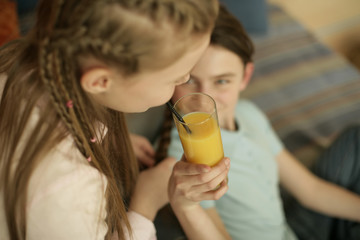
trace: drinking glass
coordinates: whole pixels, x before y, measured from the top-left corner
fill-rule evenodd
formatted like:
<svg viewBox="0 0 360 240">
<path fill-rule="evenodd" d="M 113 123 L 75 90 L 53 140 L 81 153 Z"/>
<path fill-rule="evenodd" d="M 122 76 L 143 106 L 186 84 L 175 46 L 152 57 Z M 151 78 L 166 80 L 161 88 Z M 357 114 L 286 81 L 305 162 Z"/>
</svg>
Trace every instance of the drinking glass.
<svg viewBox="0 0 360 240">
<path fill-rule="evenodd" d="M 174 108 L 180 116 L 181 118 L 172 114 L 178 131 L 183 148 L 186 159 L 188 162 L 200 164 L 205 164 L 209 166 L 213 166 L 223 159 L 224 154 L 220 131 L 217 114 L 216 105 L 215 101 L 208 95 L 203 93 L 192 93 L 182 97 L 174 104 Z"/>
</svg>

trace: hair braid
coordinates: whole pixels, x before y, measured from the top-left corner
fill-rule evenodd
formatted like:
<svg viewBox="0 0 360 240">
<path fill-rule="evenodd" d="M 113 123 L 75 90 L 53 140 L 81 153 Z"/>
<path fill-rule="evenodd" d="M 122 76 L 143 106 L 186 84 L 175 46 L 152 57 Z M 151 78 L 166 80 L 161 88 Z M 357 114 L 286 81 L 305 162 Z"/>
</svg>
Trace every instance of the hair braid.
<svg viewBox="0 0 360 240">
<path fill-rule="evenodd" d="M 76 89 L 66 86 L 66 81 L 64 81 L 64 76 L 70 78 L 67 78 L 68 82 L 76 82 L 74 75 L 75 74 L 71 74 L 71 70 L 68 74 L 65 74 L 64 64 L 61 64 L 59 56 L 59 50 L 54 50 L 54 64 L 56 77 L 58 81 L 59 89 L 64 96 L 63 105 L 69 101 L 73 101 L 73 106 L 69 108 L 66 108 L 64 112 L 60 112 L 63 119 L 73 136 L 77 146 L 83 155 L 87 158 L 91 157 L 93 160 L 94 158 L 93 144 L 90 144 L 90 140 L 93 135 L 90 129 L 89 125 L 91 122 L 83 106 L 83 102 L 77 93 Z M 93 161 L 97 168 L 101 168 L 100 167 L 97 161 Z M 74 84 L 72 87 L 76 86 L 78 84 Z"/>
<path fill-rule="evenodd" d="M 49 46 L 48 39 L 45 39 L 40 50 L 39 58 L 40 72 L 39 70 L 40 76 L 42 80 L 47 89 L 49 90 L 51 94 L 50 95 L 52 99 L 55 104 L 59 104 L 60 100 L 60 96 L 55 92 L 54 91 L 55 87 L 53 86 L 53 82 L 49 81 L 50 73 L 52 68 L 51 63 L 52 63 L 51 59 L 51 55 L 48 50 Z"/>
<path fill-rule="evenodd" d="M 101 165 L 97 158 L 107 158 L 109 153 L 114 154 L 113 150 L 117 148 L 111 144 L 115 142 L 114 140 L 110 140 L 110 149 L 109 146 L 109 142 L 104 143 L 108 152 L 101 150 L 99 143 L 90 143 L 90 140 L 96 132 L 92 124 L 94 122 L 85 110 L 85 105 L 83 100 L 85 96 L 81 96 L 81 92 L 77 84 L 72 85 L 72 88 L 66 86 L 66 80 L 76 82 L 75 73 L 70 65 L 65 60 L 62 65 L 57 55 L 61 52 L 55 51 L 55 64 L 56 74 L 59 79 L 58 83 L 63 94 L 68 99 L 72 99 L 74 103 L 73 107 L 68 109 L 64 114 L 67 125 L 72 133 L 78 148 L 86 158 L 91 157 L 92 159 L 91 163 L 96 169 L 101 169 L 102 173 L 108 177 L 107 183 L 108 187 L 106 191 L 108 196 L 107 201 L 107 210 L 109 213 L 113 211 L 119 212 L 123 210 L 113 208 L 118 205 L 113 203 L 118 199 L 122 199 L 122 195 L 127 195 L 133 186 L 128 186 L 125 192 L 121 184 L 128 183 L 125 179 L 121 180 L 121 173 L 112 162 L 102 161 L 104 165 Z M 120 222 L 116 222 L 115 214 L 108 214 L 108 218 L 107 221 L 109 228 L 117 228 L 119 233 L 123 236 L 123 229 L 119 227 Z M 118 136 L 120 134 L 112 134 L 115 132 L 110 128 L 107 137 L 110 137 L 114 135 Z M 130 226 L 128 222 L 124 220 L 126 225 L 130 232 Z M 109 158 L 118 161 L 118 157 Z M 118 119 L 113 119 L 113 123 L 118 122 Z M 109 231 L 107 236 L 111 236 L 111 232 Z M 125 208 L 124 202 L 121 207 Z M 101 137 L 100 139 L 106 140 Z M 126 171 L 125 174 L 129 174 Z M 118 189 L 115 192 L 114 189 Z"/>
<path fill-rule="evenodd" d="M 65 104 L 63 104 L 63 99 L 58 91 L 56 85 L 55 87 L 54 81 L 50 81 L 53 77 L 53 56 L 48 49 L 48 42 L 46 39 L 41 49 L 40 50 L 39 60 L 40 64 L 40 77 L 43 83 L 50 93 L 50 97 L 61 119 L 65 120 L 64 122 L 69 129 L 71 129 L 71 125 L 67 118 L 66 119 L 66 114 L 67 110 Z"/>
<path fill-rule="evenodd" d="M 77 54 L 86 51 L 91 51 L 93 55 L 115 67 L 119 70 L 124 74 L 129 75 L 138 71 L 139 69 L 139 62 L 137 58 L 140 54 L 134 54 L 132 49 L 131 51 L 128 46 L 123 45 L 125 44 L 117 43 L 115 44 L 108 40 L 103 39 L 99 38 L 95 38 L 90 36 L 83 36 L 75 40 L 70 41 L 72 42 L 76 42 L 77 45 L 72 44 L 72 52 Z M 63 44 L 63 46 L 68 46 L 70 42 L 59 42 L 56 44 Z M 124 64 L 128 68 L 121 68 Z M 111 60 L 115 60 L 112 63 Z"/>
<path fill-rule="evenodd" d="M 80 153 L 93 158 L 90 165 L 99 171 L 105 178 L 104 184 L 106 207 L 106 222 L 108 229 L 105 239 L 111 239 L 112 235 L 117 231 L 119 239 L 125 239 L 125 232 L 132 232 L 126 213 L 126 204 L 136 183 L 138 172 L 137 162 L 131 147 L 123 114 L 111 110 L 94 101 L 82 87 L 79 80 L 84 69 L 82 65 L 88 65 L 87 59 L 91 58 L 117 71 L 126 76 L 165 68 L 176 61 L 187 49 L 195 38 L 207 34 L 211 30 L 217 13 L 217 0 L 61 0 L 39 0 L 36 24 L 25 38 L 0 50 L 0 73 L 8 73 L 0 107 L 0 143 L 0 159 L 0 181 L 0 188 L 4 189 L 4 207 L 10 239 L 26 239 L 26 203 L 32 176 L 39 173 L 34 171 L 42 161 L 47 161 L 46 154 L 69 135 Z M 24 142 L 24 148 L 18 141 L 23 136 L 27 136 L 28 130 L 32 131 Z M 33 113 L 39 116 L 37 127 L 32 125 Z M 91 143 L 90 139 L 100 134 L 101 142 Z M 19 167 L 13 171 L 12 163 L 19 163 Z M 73 100 L 73 106 L 69 108 L 66 103 Z M 171 43 L 176 39 L 176 47 Z"/>
<path fill-rule="evenodd" d="M 62 65 L 62 72 L 64 77 L 69 81 L 63 81 L 62 84 L 65 88 L 64 87 L 64 91 L 69 91 L 69 94 L 74 102 L 75 103 L 74 108 L 76 112 L 81 125 L 86 133 L 87 141 L 94 137 L 101 140 L 103 136 L 96 136 L 97 133 L 99 133 L 99 129 L 95 129 L 93 124 L 88 124 L 93 122 L 88 113 L 85 109 L 86 109 L 86 105 L 84 101 L 85 96 L 81 96 L 82 94 L 82 90 L 79 84 L 75 84 L 71 85 L 71 82 L 75 83 L 77 82 L 74 68 L 72 66 L 69 61 L 64 61 Z M 60 66 L 60 63 L 57 64 Z"/>
<path fill-rule="evenodd" d="M 114 180 L 114 174 L 111 169 L 111 166 L 105 161 L 101 166 L 94 156 L 94 152 L 88 141 L 90 140 L 90 136 L 87 137 L 84 128 L 89 129 L 86 124 L 86 120 L 81 120 L 83 115 L 77 111 L 78 108 L 82 109 L 83 101 L 79 100 L 82 97 L 75 97 L 75 105 L 71 108 L 66 108 L 65 105 L 71 96 L 76 96 L 76 94 L 69 93 L 66 89 L 72 89 L 65 86 L 63 76 L 67 77 L 72 75 L 74 78 L 74 72 L 65 74 L 64 69 L 68 70 L 70 66 L 66 68 L 62 69 L 62 66 L 58 57 L 59 52 L 55 51 L 51 54 L 46 40 L 42 49 L 41 47 L 40 62 L 40 76 L 45 86 L 49 90 L 51 99 L 55 107 L 57 114 L 59 115 L 66 127 L 72 135 L 76 145 L 79 150 L 86 158 L 90 157 L 95 161 L 91 161 L 91 164 L 98 169 L 101 169 L 102 173 L 109 177 L 108 181 L 107 196 L 108 194 L 107 202 L 107 206 L 113 207 L 124 207 L 117 210 L 120 211 L 125 207 L 123 202 L 119 203 L 122 205 L 115 205 L 116 199 L 121 199 L 120 191 L 115 192 L 114 189 L 119 189 L 117 184 Z M 118 229 L 119 234 L 123 235 L 123 229 L 120 227 L 121 223 L 116 221 L 115 215 L 109 214 L 109 218 L 107 220 L 109 227 Z M 124 219 L 126 225 L 130 232 L 130 224 Z M 109 231 L 107 236 L 112 235 Z M 96 147 L 99 144 L 92 144 Z M 112 211 L 114 209 L 108 209 L 108 211 Z M 98 150 L 104 154 L 105 152 Z M 84 112 L 84 109 L 79 111 Z M 54 84 L 56 80 L 57 85 Z"/>
<path fill-rule="evenodd" d="M 155 154 L 155 159 L 157 163 L 161 161 L 168 156 L 168 148 L 170 144 L 171 140 L 171 135 L 170 137 L 172 126 L 173 128 L 173 121 L 172 114 L 168 108 L 166 108 L 164 112 L 164 119 L 160 135 L 159 145 Z"/>
<path fill-rule="evenodd" d="M 55 60 L 56 56 L 54 53 L 50 53 L 48 41 L 46 39 L 42 48 L 40 52 L 40 75 L 43 82 L 50 92 L 50 96 L 59 115 L 68 129 L 74 136 L 74 140 L 80 151 L 84 156 L 87 156 L 87 152 L 85 147 L 83 146 L 83 142 L 81 138 L 76 134 L 76 131 L 73 125 L 73 122 L 70 116 L 70 112 L 72 112 L 72 108 L 66 108 L 66 102 L 70 100 L 68 95 L 66 91 L 61 92 L 65 94 L 65 98 L 60 95 L 62 94 L 58 91 L 58 87 L 54 83 L 55 79 L 59 80 L 61 78 L 61 74 L 56 66 L 56 62 Z M 54 74 L 54 71 L 57 71 L 56 77 Z M 61 86 L 63 84 L 57 84 Z M 53 79 L 54 81 L 50 80 Z"/>
</svg>

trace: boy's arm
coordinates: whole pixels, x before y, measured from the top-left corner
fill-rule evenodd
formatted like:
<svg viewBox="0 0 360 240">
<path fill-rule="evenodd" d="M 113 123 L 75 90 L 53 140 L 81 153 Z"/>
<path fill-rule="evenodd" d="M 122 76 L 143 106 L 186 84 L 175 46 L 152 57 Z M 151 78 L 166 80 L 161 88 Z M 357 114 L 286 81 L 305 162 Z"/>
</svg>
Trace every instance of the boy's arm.
<svg viewBox="0 0 360 240">
<path fill-rule="evenodd" d="M 284 150 L 277 155 L 277 159 L 279 167 L 280 182 L 300 203 L 309 208 L 327 215 L 356 221 L 360 222 L 360 196 L 332 183 L 326 181 L 318 177 L 312 173 L 288 152 L 288 151 Z"/>
</svg>

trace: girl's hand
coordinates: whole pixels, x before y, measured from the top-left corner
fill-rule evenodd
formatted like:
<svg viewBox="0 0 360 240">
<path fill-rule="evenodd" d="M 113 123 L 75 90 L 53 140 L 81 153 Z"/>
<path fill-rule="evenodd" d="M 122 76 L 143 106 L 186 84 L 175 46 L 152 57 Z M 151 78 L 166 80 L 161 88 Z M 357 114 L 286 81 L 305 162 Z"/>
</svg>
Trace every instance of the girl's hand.
<svg viewBox="0 0 360 240">
<path fill-rule="evenodd" d="M 155 166 L 146 170 L 141 171 L 139 175 L 135 189 L 131 199 L 129 208 L 134 211 L 153 221 L 158 211 L 168 202 L 168 198 L 167 191 L 169 179 L 174 165 L 176 163 L 176 159 L 172 158 L 166 158 Z"/>
<path fill-rule="evenodd" d="M 148 139 L 142 136 L 134 134 L 130 134 L 130 138 L 135 155 L 140 163 L 146 165 L 144 166 L 150 167 L 154 165 L 155 161 L 154 156 L 155 156 L 155 152 L 151 144 L 148 140 Z"/>
<path fill-rule="evenodd" d="M 177 162 L 174 167 L 169 183 L 168 192 L 170 202 L 175 211 L 179 209 L 185 210 L 197 205 L 200 201 L 207 200 L 216 200 L 223 196 L 228 189 L 227 180 L 226 180 L 230 165 L 230 159 L 225 158 L 213 167 L 211 167 L 204 165 L 189 163 L 185 161 L 185 157 L 183 155 L 182 161 Z"/>
</svg>

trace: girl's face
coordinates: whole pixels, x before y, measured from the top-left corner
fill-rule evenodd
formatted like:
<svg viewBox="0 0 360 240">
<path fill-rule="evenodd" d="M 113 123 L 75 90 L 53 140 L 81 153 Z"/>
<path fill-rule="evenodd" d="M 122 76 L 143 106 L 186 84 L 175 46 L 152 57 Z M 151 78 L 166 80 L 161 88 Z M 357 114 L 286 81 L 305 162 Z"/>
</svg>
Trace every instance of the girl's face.
<svg viewBox="0 0 360 240">
<path fill-rule="evenodd" d="M 114 83 L 107 93 L 107 97 L 106 101 L 100 101 L 102 104 L 114 109 L 124 112 L 141 112 L 145 111 L 151 107 L 157 106 L 163 104 L 169 100 L 173 94 L 175 87 L 188 81 L 190 72 L 209 44 L 209 35 L 207 34 L 206 36 L 202 37 L 191 43 L 193 45 L 175 62 L 164 69 L 139 73 L 118 81 L 113 81 Z"/>
<path fill-rule="evenodd" d="M 234 53 L 222 47 L 210 45 L 192 70 L 191 73 L 190 80 L 186 83 L 176 87 L 172 100 L 174 102 L 184 95 L 193 92 L 200 92 L 205 93 L 213 97 L 217 106 L 220 127 L 230 130 L 235 130 L 234 114 L 235 108 L 240 92 L 245 89 L 253 71 L 253 64 L 249 62 L 245 68 L 241 59 Z"/>
</svg>

